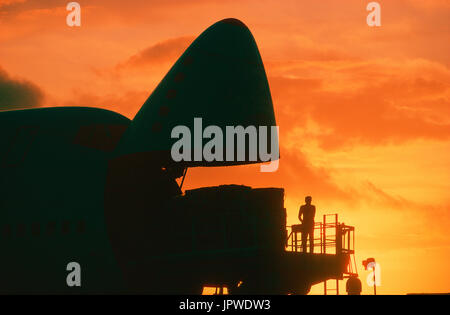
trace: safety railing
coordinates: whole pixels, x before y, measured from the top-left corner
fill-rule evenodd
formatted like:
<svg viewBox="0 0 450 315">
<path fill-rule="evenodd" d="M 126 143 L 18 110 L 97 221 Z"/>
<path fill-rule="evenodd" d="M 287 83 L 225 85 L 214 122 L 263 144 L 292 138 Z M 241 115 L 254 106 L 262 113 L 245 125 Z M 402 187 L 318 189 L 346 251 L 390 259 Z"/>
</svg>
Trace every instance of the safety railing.
<svg viewBox="0 0 450 315">
<path fill-rule="evenodd" d="M 318 254 L 346 254 L 350 256 L 350 260 L 348 268 L 345 274 L 348 276 L 357 274 L 356 266 L 356 262 L 354 257 L 355 231 L 354 227 L 346 225 L 338 221 L 338 214 L 324 214 L 322 222 L 315 222 L 313 231 L 313 237 L 312 241 L 308 236 L 306 244 L 303 244 L 302 239 L 303 227 L 301 224 L 288 226 L 288 236 L 286 242 L 286 250 L 289 251 L 303 253 L 310 253 L 311 245 L 312 244 L 313 253 Z"/>
</svg>

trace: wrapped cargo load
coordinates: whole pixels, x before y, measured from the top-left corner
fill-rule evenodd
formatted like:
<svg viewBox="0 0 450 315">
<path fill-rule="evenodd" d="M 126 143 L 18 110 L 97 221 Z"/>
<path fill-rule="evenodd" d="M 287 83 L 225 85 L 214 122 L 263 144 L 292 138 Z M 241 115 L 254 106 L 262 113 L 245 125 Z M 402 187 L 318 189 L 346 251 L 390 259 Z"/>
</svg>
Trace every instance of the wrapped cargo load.
<svg viewBox="0 0 450 315">
<path fill-rule="evenodd" d="M 237 185 L 223 185 L 221 186 L 200 188 L 186 191 L 184 196 L 178 197 L 175 203 L 171 205 L 171 214 L 177 218 L 170 228 L 170 239 L 177 239 L 172 242 L 178 252 L 221 250 L 247 248 L 275 251 L 283 251 L 286 237 L 286 212 L 284 206 L 284 190 L 279 188 L 269 188 L 253 189 L 247 186 Z"/>
</svg>

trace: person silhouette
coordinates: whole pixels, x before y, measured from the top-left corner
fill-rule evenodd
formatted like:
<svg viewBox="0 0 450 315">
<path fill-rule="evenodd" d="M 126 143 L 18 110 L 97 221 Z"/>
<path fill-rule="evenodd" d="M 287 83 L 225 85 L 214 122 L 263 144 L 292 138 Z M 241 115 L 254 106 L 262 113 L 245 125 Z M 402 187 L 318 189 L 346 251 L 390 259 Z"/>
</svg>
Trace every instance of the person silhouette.
<svg viewBox="0 0 450 315">
<path fill-rule="evenodd" d="M 314 219 L 316 211 L 315 206 L 311 204 L 312 198 L 311 196 L 305 196 L 305 204 L 300 207 L 298 218 L 302 224 L 302 237 L 301 235 L 302 243 L 302 249 L 305 254 L 307 250 L 307 240 L 309 235 L 310 249 L 310 253 L 313 253 L 314 249 Z"/>
</svg>

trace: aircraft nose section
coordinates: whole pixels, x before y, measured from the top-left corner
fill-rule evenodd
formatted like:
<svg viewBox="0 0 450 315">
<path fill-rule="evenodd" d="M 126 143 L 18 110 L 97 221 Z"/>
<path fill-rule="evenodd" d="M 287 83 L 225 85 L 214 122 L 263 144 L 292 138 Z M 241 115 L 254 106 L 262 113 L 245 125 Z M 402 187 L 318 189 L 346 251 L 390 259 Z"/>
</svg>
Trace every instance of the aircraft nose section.
<svg viewBox="0 0 450 315">
<path fill-rule="evenodd" d="M 214 53 L 229 57 L 242 58 L 252 58 L 255 49 L 257 50 L 256 44 L 250 31 L 246 25 L 238 19 L 230 18 L 219 21 L 211 26 L 193 43 L 192 48 L 203 47 L 204 52 Z"/>
<path fill-rule="evenodd" d="M 224 19 L 220 21 L 219 22 L 219 23 L 223 23 L 227 24 L 234 25 L 246 28 L 248 27 L 241 21 L 235 18 L 226 18 L 228 19 Z"/>
<path fill-rule="evenodd" d="M 269 128 L 276 125 L 271 96 L 263 63 L 256 43 L 248 27 L 238 19 L 228 18 L 215 23 L 207 29 L 188 47 L 147 100 L 135 117 L 116 150 L 117 155 L 121 155 L 145 152 L 169 152 L 177 139 L 172 138 L 172 130 L 178 126 L 186 127 L 193 133 L 196 129 L 194 125 L 195 118 L 201 118 L 203 126 L 217 126 L 223 131 L 229 126 L 265 126 Z M 237 161 L 222 161 L 214 165 L 233 165 Z M 257 161 L 239 161 L 243 163 L 257 163 Z M 185 163 L 189 165 L 200 163 Z"/>
</svg>

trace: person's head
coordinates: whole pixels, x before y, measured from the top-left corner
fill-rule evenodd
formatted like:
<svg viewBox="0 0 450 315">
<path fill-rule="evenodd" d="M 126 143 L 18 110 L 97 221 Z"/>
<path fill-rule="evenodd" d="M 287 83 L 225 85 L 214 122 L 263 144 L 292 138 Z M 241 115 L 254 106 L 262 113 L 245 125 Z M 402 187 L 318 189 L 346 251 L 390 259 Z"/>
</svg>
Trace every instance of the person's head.
<svg viewBox="0 0 450 315">
<path fill-rule="evenodd" d="M 305 199 L 306 204 L 309 204 L 307 205 L 311 204 L 312 198 L 311 196 L 306 196 Z"/>
</svg>

